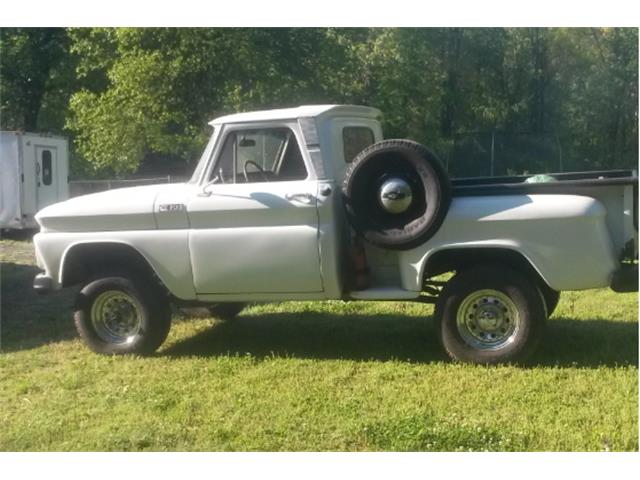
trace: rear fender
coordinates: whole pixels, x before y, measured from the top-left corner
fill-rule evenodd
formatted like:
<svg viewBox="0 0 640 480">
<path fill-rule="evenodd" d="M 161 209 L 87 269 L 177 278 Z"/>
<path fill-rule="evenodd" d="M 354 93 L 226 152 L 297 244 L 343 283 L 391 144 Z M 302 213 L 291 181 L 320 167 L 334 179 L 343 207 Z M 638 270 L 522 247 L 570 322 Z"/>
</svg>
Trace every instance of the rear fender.
<svg viewBox="0 0 640 480">
<path fill-rule="evenodd" d="M 456 251 L 467 257 L 464 252 L 477 252 L 477 261 L 485 261 L 487 254 L 495 261 L 509 262 L 514 258 L 523 259 L 527 264 L 517 261 L 522 265 L 528 265 L 550 288 L 560 291 L 608 287 L 614 272 L 620 267 L 606 222 L 606 209 L 599 201 L 589 197 L 573 195 L 519 195 L 515 196 L 455 197 L 443 225 L 433 238 L 418 248 L 400 253 L 399 258 L 403 288 L 411 290 L 421 290 L 423 278 L 431 272 L 438 270 L 430 261 L 439 257 L 438 252 L 448 251 L 446 257 L 455 259 Z"/>
</svg>

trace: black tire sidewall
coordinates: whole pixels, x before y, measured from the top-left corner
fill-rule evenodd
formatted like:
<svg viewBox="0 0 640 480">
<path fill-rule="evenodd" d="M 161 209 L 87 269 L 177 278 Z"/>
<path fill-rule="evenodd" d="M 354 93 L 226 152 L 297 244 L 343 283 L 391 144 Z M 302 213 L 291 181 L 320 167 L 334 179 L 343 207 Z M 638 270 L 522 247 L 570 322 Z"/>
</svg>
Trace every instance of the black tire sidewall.
<svg viewBox="0 0 640 480">
<path fill-rule="evenodd" d="M 540 292 L 544 299 L 547 313 L 547 317 L 551 317 L 555 310 L 559 302 L 561 293 L 558 291 L 554 290 L 545 283 L 541 283 L 539 289 L 540 287 Z"/>
<path fill-rule="evenodd" d="M 118 275 L 95 279 L 87 284 L 79 293 L 76 299 L 76 306 L 74 318 L 78 333 L 89 347 L 96 353 L 109 354 L 135 354 L 146 355 L 154 352 L 165 340 L 170 328 L 171 314 L 168 302 L 159 290 L 146 286 L 141 280 L 131 276 Z M 141 314 L 141 324 L 140 331 L 131 342 L 123 343 L 109 343 L 102 339 L 96 332 L 91 319 L 91 308 L 98 295 L 110 290 L 116 290 L 121 291 L 132 297 L 139 306 Z"/>
<path fill-rule="evenodd" d="M 435 316 L 441 343 L 450 357 L 458 361 L 483 364 L 515 363 L 525 361 L 538 345 L 546 319 L 546 310 L 543 297 L 535 284 L 520 273 L 507 267 L 476 267 L 458 273 L 443 289 L 436 304 Z M 520 318 L 520 328 L 512 343 L 497 350 L 480 350 L 472 347 L 464 341 L 457 328 L 457 314 L 462 301 L 475 290 L 494 289 L 507 295 L 515 304 Z"/>
<path fill-rule="evenodd" d="M 409 140 L 384 140 L 368 147 L 355 158 L 346 171 L 342 189 L 347 216 L 354 229 L 372 244 L 391 249 L 404 250 L 413 248 L 423 243 L 436 233 L 444 220 L 451 201 L 451 188 L 448 176 L 437 157 L 423 145 Z M 381 228 L 373 218 L 372 210 L 379 207 L 370 205 L 364 207 L 365 200 L 358 198 L 356 191 L 364 188 L 364 180 L 361 178 L 371 162 L 386 154 L 402 155 L 404 161 L 412 166 L 417 182 L 420 182 L 426 205 L 424 213 L 408 222 L 401 228 Z"/>
</svg>

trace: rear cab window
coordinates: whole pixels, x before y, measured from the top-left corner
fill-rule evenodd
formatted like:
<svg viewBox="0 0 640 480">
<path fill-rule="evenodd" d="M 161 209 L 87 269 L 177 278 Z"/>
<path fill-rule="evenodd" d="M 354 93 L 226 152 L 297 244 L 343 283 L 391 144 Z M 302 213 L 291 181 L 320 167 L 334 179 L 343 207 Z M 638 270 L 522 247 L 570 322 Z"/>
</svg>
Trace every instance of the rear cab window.
<svg viewBox="0 0 640 480">
<path fill-rule="evenodd" d="M 367 147 L 373 144 L 375 140 L 373 129 L 365 126 L 349 126 L 343 128 L 342 135 L 343 139 L 344 159 L 346 163 L 351 163 L 358 154 Z"/>
</svg>

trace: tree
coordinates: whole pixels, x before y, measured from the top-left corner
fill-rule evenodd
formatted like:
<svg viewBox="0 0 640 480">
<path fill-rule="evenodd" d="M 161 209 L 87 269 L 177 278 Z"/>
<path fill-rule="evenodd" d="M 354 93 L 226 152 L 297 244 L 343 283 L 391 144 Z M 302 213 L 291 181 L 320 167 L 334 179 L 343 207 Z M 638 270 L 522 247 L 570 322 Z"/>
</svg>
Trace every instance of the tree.
<svg viewBox="0 0 640 480">
<path fill-rule="evenodd" d="M 78 72 L 80 79 L 94 78 L 93 84 L 75 93 L 71 99 L 71 114 L 67 125 L 75 134 L 78 151 L 96 171 L 107 170 L 120 174 L 134 171 L 147 153 L 156 152 L 178 156 L 189 160 L 196 158 L 203 143 L 206 121 L 216 114 L 247 108 L 267 108 L 314 101 L 324 97 L 317 55 L 324 41 L 324 31 L 313 29 L 83 29 L 71 31 L 72 51 L 79 57 Z"/>
<path fill-rule="evenodd" d="M 309 103 L 352 103 L 376 106 L 382 111 L 383 128 L 388 137 L 409 137 L 426 144 L 448 161 L 455 175 L 488 174 L 488 160 L 495 140 L 495 173 L 557 169 L 554 157 L 561 155 L 566 169 L 587 169 L 636 166 L 638 158 L 637 96 L 638 34 L 636 29 L 480 28 L 215 28 L 211 29 L 131 28 L 95 28 L 87 29 L 3 29 L 0 38 L 0 111 L 3 128 L 63 130 L 74 139 L 74 170 L 81 164 L 89 175 L 124 175 L 135 171 L 142 160 L 156 154 L 169 155 L 191 162 L 196 159 L 209 132 L 206 122 L 215 116 L 236 111 L 294 106 Z"/>
<path fill-rule="evenodd" d="M 558 105 L 554 126 L 560 137 L 568 158 L 568 167 L 573 170 L 636 167 L 638 160 L 638 34 L 637 29 L 623 28 L 606 29 L 555 29 L 550 55 L 557 71 L 552 102 Z"/>
<path fill-rule="evenodd" d="M 1 28 L 0 33 L 0 116 L 2 128 L 12 130 L 20 129 L 33 131 L 44 130 L 60 132 L 63 128 L 68 98 L 73 87 L 73 70 L 68 50 L 68 40 L 65 30 L 61 28 Z"/>
</svg>

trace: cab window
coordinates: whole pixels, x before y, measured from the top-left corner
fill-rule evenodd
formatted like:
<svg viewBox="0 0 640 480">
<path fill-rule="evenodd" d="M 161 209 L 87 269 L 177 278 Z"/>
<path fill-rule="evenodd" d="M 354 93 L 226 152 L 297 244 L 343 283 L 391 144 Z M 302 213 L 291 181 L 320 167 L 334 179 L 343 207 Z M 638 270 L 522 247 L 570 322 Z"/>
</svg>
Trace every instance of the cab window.
<svg viewBox="0 0 640 480">
<path fill-rule="evenodd" d="M 307 172 L 301 152 L 295 136 L 289 128 L 274 128 L 272 129 L 257 129 L 233 131 L 228 134 L 211 176 L 210 180 L 216 180 L 220 183 L 246 183 L 301 180 L 307 178 Z"/>
</svg>

